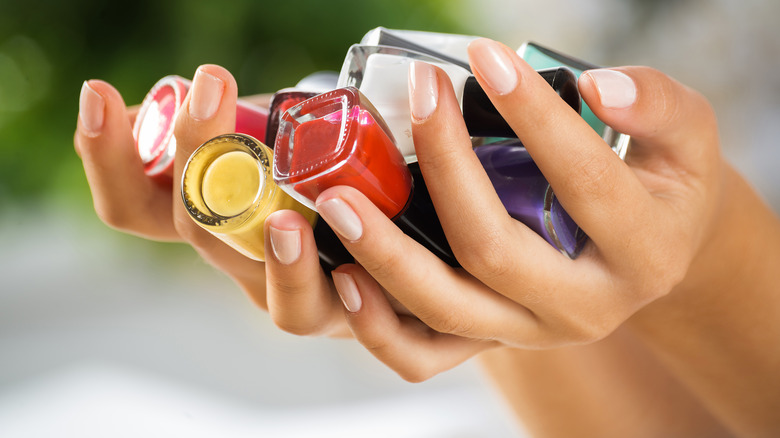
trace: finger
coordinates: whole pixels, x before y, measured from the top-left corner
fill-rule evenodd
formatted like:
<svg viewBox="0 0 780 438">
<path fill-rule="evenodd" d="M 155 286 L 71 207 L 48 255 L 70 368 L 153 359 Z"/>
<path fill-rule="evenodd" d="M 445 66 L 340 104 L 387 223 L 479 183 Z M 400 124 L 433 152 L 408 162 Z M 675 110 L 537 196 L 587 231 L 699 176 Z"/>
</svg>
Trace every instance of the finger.
<svg viewBox="0 0 780 438">
<path fill-rule="evenodd" d="M 671 161 L 674 167 L 687 169 L 699 175 L 704 169 L 716 169 L 711 160 L 719 159 L 717 152 L 708 145 L 718 144 L 715 114 L 710 105 L 702 95 L 658 71 L 648 67 L 622 67 L 620 68 L 591 70 L 584 72 L 579 81 L 579 88 L 584 99 L 600 119 L 615 129 L 632 137 L 632 146 L 629 152 L 633 158 L 642 160 L 654 158 Z"/>
<path fill-rule="evenodd" d="M 420 382 L 426 380 L 463 362 L 480 352 L 498 345 L 493 341 L 479 341 L 434 331 L 416 318 L 396 315 L 379 285 L 367 272 L 356 265 L 343 265 L 332 272 L 334 282 L 346 308 L 347 321 L 354 336 L 372 354 L 406 380 L 412 382 Z"/>
<path fill-rule="evenodd" d="M 627 236 L 634 234 L 638 223 L 644 225 L 652 210 L 652 199 L 631 170 L 578 114 L 572 110 L 536 72 L 512 50 L 497 42 L 480 38 L 469 45 L 469 56 L 475 75 L 495 106 L 503 115 L 523 143 L 546 178 L 563 206 L 576 222 L 591 238 L 602 253 L 625 255 Z"/>
<path fill-rule="evenodd" d="M 97 80 L 85 81 L 81 91 L 78 124 L 74 145 L 82 160 L 93 198 L 93 202 L 98 216 L 108 225 L 125 232 L 156 240 L 180 240 L 172 221 L 170 189 L 156 184 L 145 175 L 142 163 L 135 146 L 129 116 L 120 94 L 108 83 Z"/>
<path fill-rule="evenodd" d="M 269 312 L 276 325 L 287 332 L 300 335 L 336 335 L 348 333 L 343 316 L 342 305 L 331 284 L 321 268 L 312 229 L 307 220 L 299 213 L 289 210 L 281 210 L 271 214 L 265 221 L 265 244 L 267 287 L 267 303 Z"/>
<path fill-rule="evenodd" d="M 202 144 L 219 135 L 233 132 L 235 128 L 237 89 L 233 76 L 224 68 L 214 65 L 205 65 L 198 68 L 194 77 L 192 86 L 176 118 L 174 132 L 176 147 L 174 162 L 173 189 L 173 215 L 174 225 L 179 235 L 194 247 L 203 258 L 235 279 L 260 307 L 265 308 L 265 277 L 263 264 L 242 255 L 196 224 L 186 211 L 181 196 L 181 178 L 184 167 L 191 154 Z"/>
<path fill-rule="evenodd" d="M 716 186 L 721 176 L 720 153 L 718 149 L 717 122 L 713 110 L 703 96 L 656 70 L 646 67 L 620 67 L 622 68 L 590 70 L 581 77 L 579 84 L 583 97 L 597 116 L 619 131 L 631 135 L 631 146 L 626 159 L 654 199 L 652 217 L 635 215 L 634 222 L 648 224 L 639 235 L 634 237 L 634 248 L 660 248 L 660 250 L 633 251 L 635 257 L 625 257 L 623 263 L 646 266 L 658 266 L 660 271 L 655 279 L 669 278 L 668 282 L 674 284 L 676 278 L 681 276 L 701 241 L 704 230 L 699 218 L 714 216 L 718 201 L 710 198 L 716 193 L 705 188 Z M 636 254 L 642 254 L 641 259 L 636 259 Z"/>
<path fill-rule="evenodd" d="M 270 104 L 273 94 L 258 94 L 254 95 L 245 96 L 241 97 L 241 101 L 242 100 L 264 108 L 269 108 Z"/>
<path fill-rule="evenodd" d="M 486 338 L 495 339 L 512 332 L 512 343 L 519 339 L 533 344 L 538 341 L 538 326 L 534 314 L 527 308 L 494 291 L 464 271 L 453 269 L 422 246 L 407 236 L 361 193 L 352 187 L 336 186 L 325 191 L 318 197 L 316 205 L 321 217 L 325 219 L 360 265 L 394 297 L 413 314 L 430 327 L 439 332 L 474 338 Z"/>
<path fill-rule="evenodd" d="M 514 342 L 530 345 L 586 341 L 597 337 L 614 325 L 619 318 L 611 318 L 600 327 L 591 327 L 588 318 L 596 302 L 602 303 L 614 288 L 598 257 L 580 257 L 577 263 L 562 256 L 527 227 L 508 217 L 482 167 L 472 151 L 455 99 L 444 75 L 439 72 L 428 76 L 417 70 L 422 64 L 415 63 L 410 76 L 414 142 L 420 165 L 449 242 L 462 265 L 479 280 L 492 288 L 492 294 L 507 297 L 514 306 L 520 305 L 530 311 L 540 323 L 537 332 L 531 327 L 515 330 Z M 482 315 L 483 320 L 468 318 L 477 326 L 493 327 L 487 315 L 501 315 L 501 309 Z M 435 79 L 436 84 L 425 84 L 425 76 Z M 631 307 L 620 297 L 621 306 Z M 454 320 L 459 321 L 463 317 L 456 315 Z M 554 99 L 562 100 L 553 92 Z M 501 331 L 503 337 L 510 332 Z M 423 106 L 428 99 L 428 107 Z M 360 261 L 365 262 L 353 252 Z"/>
<path fill-rule="evenodd" d="M 410 72 L 410 93 L 412 108 L 414 144 L 421 169 L 437 213 L 452 249 L 458 260 L 466 270 L 494 289 L 501 291 L 516 291 L 519 277 L 523 284 L 544 284 L 546 278 L 556 278 L 552 273 L 569 268 L 571 263 L 533 231 L 510 216 L 497 194 L 481 163 L 474 153 L 458 104 L 446 74 L 427 64 L 414 63 Z M 512 296 L 522 303 L 523 296 Z"/>
<path fill-rule="evenodd" d="M 139 109 L 139 105 L 132 106 L 127 106 L 126 111 L 130 126 L 132 126 L 138 113 Z M 82 158 L 81 152 L 81 148 L 79 144 L 80 140 L 80 123 L 77 123 L 77 127 L 74 133 L 74 148 L 78 157 Z"/>
</svg>

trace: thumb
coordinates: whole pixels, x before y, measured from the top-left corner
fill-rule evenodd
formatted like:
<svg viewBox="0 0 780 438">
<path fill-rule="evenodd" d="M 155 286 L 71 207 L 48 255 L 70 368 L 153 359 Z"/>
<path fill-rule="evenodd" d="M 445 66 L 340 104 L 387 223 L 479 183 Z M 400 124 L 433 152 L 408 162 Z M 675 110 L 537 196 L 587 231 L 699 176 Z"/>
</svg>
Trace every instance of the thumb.
<svg viewBox="0 0 780 438">
<path fill-rule="evenodd" d="M 702 95 L 659 71 L 648 67 L 633 67 L 626 67 L 588 70 L 581 75 L 578 85 L 583 98 L 597 117 L 618 131 L 632 136 L 632 155 L 643 155 L 651 149 L 654 156 L 661 155 L 687 164 L 699 162 L 703 152 L 717 150 L 712 146 L 718 144 L 716 118 L 710 104 Z"/>
</svg>

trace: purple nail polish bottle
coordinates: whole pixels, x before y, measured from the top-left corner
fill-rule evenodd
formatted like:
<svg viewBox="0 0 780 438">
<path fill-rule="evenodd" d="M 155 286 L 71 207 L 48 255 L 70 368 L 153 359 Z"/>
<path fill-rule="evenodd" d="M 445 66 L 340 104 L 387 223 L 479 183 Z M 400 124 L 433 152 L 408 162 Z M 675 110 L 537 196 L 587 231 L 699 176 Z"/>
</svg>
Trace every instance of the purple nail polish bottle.
<svg viewBox="0 0 780 438">
<path fill-rule="evenodd" d="M 474 151 L 485 169 L 499 197 L 511 216 L 520 221 L 536 232 L 557 249 L 571 258 L 575 258 L 581 251 L 587 239 L 586 235 L 577 225 L 563 208 L 554 194 L 551 187 L 524 147 L 518 141 L 508 144 L 494 144 L 477 147 Z"/>
</svg>

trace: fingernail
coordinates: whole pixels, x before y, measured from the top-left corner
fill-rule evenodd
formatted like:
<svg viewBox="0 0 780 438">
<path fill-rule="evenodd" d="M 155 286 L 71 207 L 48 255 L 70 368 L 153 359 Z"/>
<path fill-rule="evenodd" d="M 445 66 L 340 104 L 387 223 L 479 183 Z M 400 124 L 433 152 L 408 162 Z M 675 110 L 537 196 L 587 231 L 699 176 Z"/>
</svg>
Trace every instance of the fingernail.
<svg viewBox="0 0 780 438">
<path fill-rule="evenodd" d="M 608 69 L 597 69 L 595 70 L 590 70 L 584 73 L 590 77 L 597 89 L 601 105 L 607 108 L 619 109 L 631 106 L 636 100 L 637 91 L 634 81 L 627 75 L 619 71 Z"/>
<path fill-rule="evenodd" d="M 356 241 L 361 238 L 363 230 L 361 220 L 348 204 L 339 198 L 332 198 L 316 204 L 318 213 L 323 217 L 333 230 L 349 241 Z"/>
<path fill-rule="evenodd" d="M 93 137 L 99 135 L 104 123 L 105 102 L 102 96 L 89 86 L 88 81 L 85 81 L 80 92 L 79 107 L 79 118 L 84 131 L 88 136 Z"/>
<path fill-rule="evenodd" d="M 411 114 L 416 121 L 422 121 L 426 119 L 433 113 L 436 108 L 438 99 L 438 88 L 436 72 L 433 66 L 427 63 L 419 61 L 415 61 L 410 64 L 409 71 L 409 82 L 410 104 Z"/>
<path fill-rule="evenodd" d="M 518 83 L 518 76 L 513 62 L 508 52 L 502 44 L 488 39 L 480 38 L 470 43 L 469 48 L 469 53 L 472 66 L 475 69 L 490 88 L 500 95 L 508 94 L 516 88 Z"/>
<path fill-rule="evenodd" d="M 212 117 L 216 112 L 220 103 L 225 85 L 223 81 L 217 77 L 206 72 L 201 69 L 198 69 L 193 80 L 190 103 L 189 104 L 189 113 L 192 118 L 203 121 Z"/>
<path fill-rule="evenodd" d="M 297 261 L 301 253 L 301 247 L 300 230 L 283 230 L 273 227 L 269 227 L 269 232 L 272 249 L 277 260 L 284 265 L 288 265 Z"/>
<path fill-rule="evenodd" d="M 356 313 L 362 308 L 362 300 L 355 281 L 353 277 L 349 274 L 334 271 L 332 274 L 332 278 L 337 291 L 344 305 L 349 312 Z"/>
</svg>

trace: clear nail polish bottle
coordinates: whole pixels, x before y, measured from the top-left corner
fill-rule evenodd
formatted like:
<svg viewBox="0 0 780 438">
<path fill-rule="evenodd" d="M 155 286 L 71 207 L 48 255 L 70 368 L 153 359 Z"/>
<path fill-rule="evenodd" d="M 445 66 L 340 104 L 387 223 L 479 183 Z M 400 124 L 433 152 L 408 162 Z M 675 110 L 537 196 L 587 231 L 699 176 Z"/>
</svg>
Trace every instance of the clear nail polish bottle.
<svg viewBox="0 0 780 438">
<path fill-rule="evenodd" d="M 374 105 L 385 120 L 396 140 L 396 144 L 407 162 L 415 162 L 416 158 L 411 129 L 411 117 L 408 90 L 408 75 L 409 65 L 415 61 L 423 61 L 443 69 L 449 76 L 457 98 L 461 105 L 465 123 L 470 135 L 474 137 L 515 137 L 514 133 L 503 117 L 495 108 L 474 77 L 469 71 L 457 65 L 417 52 L 397 47 L 353 45 L 349 50 L 341 70 L 338 83 L 340 87 L 350 86 L 358 88 Z M 578 111 L 581 99 L 576 84 L 576 77 L 566 68 L 556 68 L 539 72 L 562 98 Z"/>
<path fill-rule="evenodd" d="M 360 41 L 360 45 L 388 46 L 406 49 L 428 55 L 462 67 L 470 71 L 469 61 L 467 48 L 470 42 L 478 38 L 477 36 L 410 30 L 389 29 L 384 27 L 377 27 L 366 33 Z"/>
</svg>

